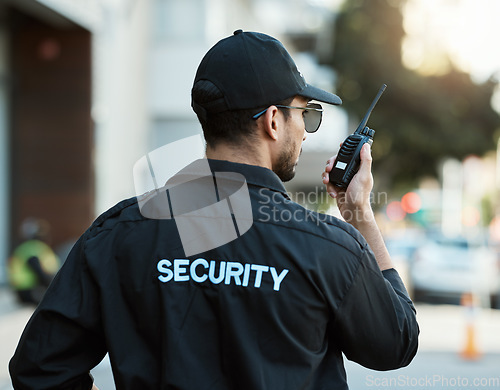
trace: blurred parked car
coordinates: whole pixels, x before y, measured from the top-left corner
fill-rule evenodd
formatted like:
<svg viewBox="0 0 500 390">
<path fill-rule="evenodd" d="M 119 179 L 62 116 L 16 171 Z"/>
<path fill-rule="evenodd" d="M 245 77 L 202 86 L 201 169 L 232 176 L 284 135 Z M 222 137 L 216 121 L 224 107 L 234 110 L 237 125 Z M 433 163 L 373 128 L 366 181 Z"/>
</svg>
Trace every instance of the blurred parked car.
<svg viewBox="0 0 500 390">
<path fill-rule="evenodd" d="M 413 289 L 410 272 L 415 253 L 422 243 L 422 237 L 418 234 L 407 234 L 402 236 L 387 238 L 385 241 L 388 250 L 392 260 L 406 287 L 411 296 L 413 296 Z"/>
<path fill-rule="evenodd" d="M 485 244 L 472 242 L 462 238 L 454 238 L 440 237 L 429 240 L 416 250 L 410 268 L 410 278 L 413 291 L 413 300 L 418 301 L 431 299 L 447 303 L 459 303 L 461 296 L 465 293 L 473 293 L 480 301 L 482 306 L 489 306 L 497 303 L 500 290 L 500 270 L 498 265 L 496 252 Z"/>
</svg>

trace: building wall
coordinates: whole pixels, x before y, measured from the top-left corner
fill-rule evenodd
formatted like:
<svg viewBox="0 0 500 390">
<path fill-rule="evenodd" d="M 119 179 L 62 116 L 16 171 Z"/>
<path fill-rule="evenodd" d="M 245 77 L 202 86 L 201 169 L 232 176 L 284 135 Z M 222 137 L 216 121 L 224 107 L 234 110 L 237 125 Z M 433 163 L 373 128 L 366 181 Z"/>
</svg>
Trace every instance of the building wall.
<svg viewBox="0 0 500 390">
<path fill-rule="evenodd" d="M 93 161 L 95 173 L 95 191 L 94 216 L 100 214 L 121 200 L 135 195 L 133 179 L 133 165 L 148 151 L 149 127 L 149 110 L 146 93 L 150 59 L 151 11 L 151 0 L 21 0 L 25 2 L 39 3 L 92 32 L 92 104 L 91 113 L 94 124 L 94 140 Z"/>
<path fill-rule="evenodd" d="M 91 108 L 91 81 L 90 32 L 77 26 L 63 29 L 54 27 L 14 9 L 9 12 L 11 80 L 10 87 L 10 192 L 12 245 L 20 238 L 17 234 L 21 222 L 28 217 L 44 219 L 51 225 L 51 242 L 55 245 L 77 238 L 85 229 L 93 218 L 94 181 L 92 164 L 93 130 L 90 114 Z"/>
<path fill-rule="evenodd" d="M 134 195 L 132 169 L 135 162 L 145 153 L 148 136 L 146 91 L 147 65 L 149 58 L 149 0 L 6 0 L 0 3 L 0 44 L 0 147 L 3 151 L 0 156 L 0 256 L 5 260 L 18 238 L 18 224 L 25 216 L 46 218 L 52 225 L 52 242 L 56 247 L 64 241 L 78 238 L 98 214 L 122 199 Z M 12 10 L 35 22 L 32 26 L 28 23 L 12 32 L 12 16 L 5 14 Z M 6 281 L 5 262 L 0 263 L 0 284 Z"/>
<path fill-rule="evenodd" d="M 9 126 L 8 113 L 9 109 L 8 100 L 8 64 L 7 41 L 7 33 L 5 25 L 0 25 L 0 217 L 0 259 L 4 261 L 0 261 L 0 284 L 7 279 L 4 264 L 9 254 L 9 242 L 10 238 L 9 219 L 10 210 L 9 203 L 10 196 L 9 175 Z"/>
<path fill-rule="evenodd" d="M 106 6 L 103 11 L 102 23 L 94 34 L 94 100 L 92 114 L 96 125 L 95 134 L 96 205 L 95 214 L 101 213 L 121 200 L 135 195 L 133 177 L 133 166 L 148 150 L 147 142 L 149 137 L 149 120 L 150 110 L 147 97 L 147 81 L 149 76 L 151 19 L 150 0 L 139 1 L 117 1 L 114 6 Z"/>
</svg>

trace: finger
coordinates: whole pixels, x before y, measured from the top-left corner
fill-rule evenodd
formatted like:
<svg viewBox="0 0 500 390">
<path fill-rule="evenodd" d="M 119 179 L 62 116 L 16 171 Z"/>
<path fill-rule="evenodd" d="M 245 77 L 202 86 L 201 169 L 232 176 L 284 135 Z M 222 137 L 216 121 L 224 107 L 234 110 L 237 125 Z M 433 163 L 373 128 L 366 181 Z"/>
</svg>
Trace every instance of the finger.
<svg viewBox="0 0 500 390">
<path fill-rule="evenodd" d="M 369 144 L 365 144 L 362 149 L 360 155 L 361 160 L 359 170 L 354 177 L 353 181 L 350 183 L 348 188 L 350 188 L 353 183 L 360 184 L 365 187 L 367 191 L 371 191 L 373 184 L 373 178 L 371 170 L 372 164 L 371 148 Z"/>
<path fill-rule="evenodd" d="M 335 161 L 337 157 L 337 155 L 333 155 L 330 159 L 327 160 L 325 168 L 325 172 L 329 173 L 332 169 Z"/>
<path fill-rule="evenodd" d="M 333 166 L 334 163 L 336 159 L 338 154 L 336 154 L 329 159 L 326 162 L 325 172 L 330 172 L 332 170 Z M 340 143 L 340 148 L 341 148 L 343 143 Z"/>
<path fill-rule="evenodd" d="M 335 155 L 330 158 L 330 159 L 326 161 L 326 164 L 324 172 L 322 174 L 322 180 L 324 184 L 328 184 L 330 181 L 330 179 L 329 175 L 332 170 L 336 160 L 337 156 L 338 155 Z"/>
<path fill-rule="evenodd" d="M 329 182 L 329 176 L 328 172 L 323 172 L 322 175 L 322 180 L 323 184 L 328 184 Z"/>
<path fill-rule="evenodd" d="M 335 162 L 337 157 L 337 154 L 336 154 L 326 161 L 325 171 L 322 174 L 322 179 L 323 183 L 327 185 L 327 190 L 331 197 L 336 197 L 336 187 L 330 184 L 329 178 L 329 174 L 333 168 Z M 340 143 L 340 147 L 342 147 L 342 143 Z"/>
<path fill-rule="evenodd" d="M 326 186 L 327 193 L 328 193 L 330 197 L 335 198 L 337 198 L 338 194 L 339 188 L 330 183 L 329 182 Z"/>
<path fill-rule="evenodd" d="M 335 160 L 331 160 L 331 162 L 327 165 L 326 166 L 324 171 L 322 174 L 322 180 L 324 184 L 328 184 L 330 180 L 330 173 L 332 169 L 333 164 Z"/>
</svg>

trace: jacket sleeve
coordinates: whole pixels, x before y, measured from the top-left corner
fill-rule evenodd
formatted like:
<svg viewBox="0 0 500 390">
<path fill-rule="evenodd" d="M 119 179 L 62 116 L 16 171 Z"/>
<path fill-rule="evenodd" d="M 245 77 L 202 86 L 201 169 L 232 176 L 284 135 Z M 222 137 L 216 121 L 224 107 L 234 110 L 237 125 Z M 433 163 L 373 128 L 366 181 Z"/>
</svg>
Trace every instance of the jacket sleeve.
<svg viewBox="0 0 500 390">
<path fill-rule="evenodd" d="M 33 314 L 22 335 L 15 353 L 10 362 L 9 369 L 14 390 L 26 390 L 63 389 L 90 390 L 94 380 L 89 371 L 101 361 L 106 351 L 100 323 L 98 291 L 85 261 L 84 241 L 82 237 L 75 245 L 63 266 L 51 284 L 42 301 Z"/>
<path fill-rule="evenodd" d="M 372 251 L 366 246 L 361 261 L 350 287 L 340 306 L 334 327 L 334 331 L 343 352 L 348 359 L 374 370 L 388 370 L 400 368 L 409 364 L 417 352 L 419 329 L 416 318 L 416 310 L 396 270 L 392 269 L 380 272 Z"/>
</svg>

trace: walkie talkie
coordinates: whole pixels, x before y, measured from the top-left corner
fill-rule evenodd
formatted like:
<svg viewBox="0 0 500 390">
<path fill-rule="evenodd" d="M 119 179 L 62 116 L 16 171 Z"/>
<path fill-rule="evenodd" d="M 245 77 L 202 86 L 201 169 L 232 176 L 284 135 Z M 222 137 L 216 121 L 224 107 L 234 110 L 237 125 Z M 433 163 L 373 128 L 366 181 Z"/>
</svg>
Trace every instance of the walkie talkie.
<svg viewBox="0 0 500 390">
<path fill-rule="evenodd" d="M 331 183 L 338 187 L 347 188 L 354 175 L 355 175 L 359 168 L 360 162 L 360 153 L 362 146 L 366 143 L 372 144 L 375 131 L 365 126 L 366 125 L 372 111 L 387 86 L 386 84 L 383 84 L 377 94 L 366 114 L 354 133 L 348 136 L 344 141 L 339 151 L 333 167 L 329 175 L 329 179 Z"/>
</svg>

